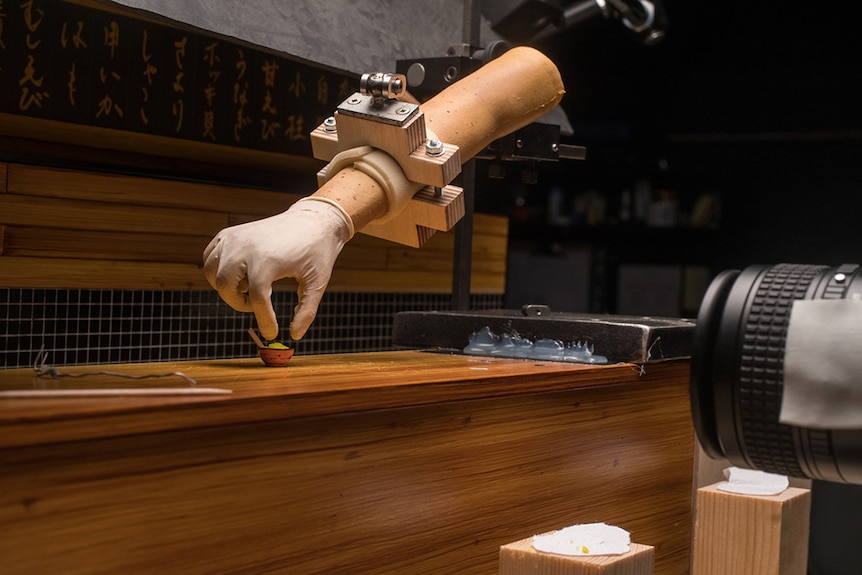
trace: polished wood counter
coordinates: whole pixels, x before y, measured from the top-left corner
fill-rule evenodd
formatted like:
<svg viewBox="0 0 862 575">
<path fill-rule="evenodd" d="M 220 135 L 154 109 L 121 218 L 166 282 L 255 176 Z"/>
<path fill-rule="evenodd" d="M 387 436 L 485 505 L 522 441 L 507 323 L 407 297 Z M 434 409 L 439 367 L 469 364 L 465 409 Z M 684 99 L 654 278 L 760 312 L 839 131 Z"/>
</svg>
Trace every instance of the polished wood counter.
<svg viewBox="0 0 862 575">
<path fill-rule="evenodd" d="M 294 357 L 288 368 L 265 368 L 258 359 L 100 366 L 96 368 L 138 375 L 179 371 L 195 379 L 198 386 L 232 390 L 227 395 L 0 400 L 0 551 L 4 573 L 145 573 L 458 574 L 495 575 L 500 545 L 575 523 L 603 521 L 629 529 L 635 542 L 656 546 L 656 573 L 688 573 L 694 439 L 688 407 L 688 362 L 683 360 L 645 365 L 590 366 L 404 351 L 380 353 Z M 36 380 L 33 369 L 0 370 L 0 390 L 87 387 L 189 387 L 177 376 L 136 381 L 107 376 Z M 60 367 L 62 373 L 94 372 L 93 366 Z"/>
</svg>

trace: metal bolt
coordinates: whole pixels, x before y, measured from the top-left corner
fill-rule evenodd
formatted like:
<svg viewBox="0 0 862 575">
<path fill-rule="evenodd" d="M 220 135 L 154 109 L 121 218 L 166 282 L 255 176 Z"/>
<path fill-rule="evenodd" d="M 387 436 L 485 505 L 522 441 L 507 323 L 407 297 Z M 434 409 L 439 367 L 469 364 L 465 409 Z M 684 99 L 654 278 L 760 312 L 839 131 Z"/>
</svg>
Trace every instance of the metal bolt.
<svg viewBox="0 0 862 575">
<path fill-rule="evenodd" d="M 444 150 L 443 143 L 436 139 L 429 139 L 426 143 L 426 154 L 429 156 L 439 156 L 443 154 Z"/>
<path fill-rule="evenodd" d="M 553 143 L 551 146 L 551 150 L 555 153 L 559 151 L 559 146 L 557 143 Z"/>
<path fill-rule="evenodd" d="M 523 142 L 521 139 L 517 139 L 515 144 L 518 149 L 522 149 L 523 147 Z"/>
<path fill-rule="evenodd" d="M 415 62 L 409 68 L 407 74 L 407 79 L 408 85 L 414 87 L 421 86 L 424 82 L 426 74 L 426 69 L 421 63 Z"/>
<path fill-rule="evenodd" d="M 846 281 L 846 277 L 848 277 L 843 273 L 838 272 L 834 276 L 834 280 L 838 283 L 843 283 Z"/>
<path fill-rule="evenodd" d="M 336 121 L 333 115 L 324 120 L 324 131 L 332 133 L 337 131 Z"/>
</svg>

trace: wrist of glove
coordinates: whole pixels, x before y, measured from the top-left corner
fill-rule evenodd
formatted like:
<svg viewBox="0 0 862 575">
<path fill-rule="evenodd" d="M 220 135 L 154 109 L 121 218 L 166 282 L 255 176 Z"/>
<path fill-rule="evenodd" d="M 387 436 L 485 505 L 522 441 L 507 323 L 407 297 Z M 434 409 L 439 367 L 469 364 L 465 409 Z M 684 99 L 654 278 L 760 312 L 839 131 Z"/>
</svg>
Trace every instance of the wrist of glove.
<svg viewBox="0 0 862 575">
<path fill-rule="evenodd" d="M 329 282 L 334 264 L 344 245 L 354 234 L 353 221 L 340 205 L 327 198 L 311 196 L 298 201 L 283 213 L 264 219 L 224 229 L 208 244 L 203 256 L 205 277 L 225 302 L 239 312 L 254 312 L 261 333 L 268 340 L 276 339 L 280 330 L 271 299 L 273 282 L 285 278 L 295 278 L 298 283 L 298 301 L 290 327 L 290 334 L 293 339 L 301 339 L 316 316 L 318 306 Z"/>
</svg>

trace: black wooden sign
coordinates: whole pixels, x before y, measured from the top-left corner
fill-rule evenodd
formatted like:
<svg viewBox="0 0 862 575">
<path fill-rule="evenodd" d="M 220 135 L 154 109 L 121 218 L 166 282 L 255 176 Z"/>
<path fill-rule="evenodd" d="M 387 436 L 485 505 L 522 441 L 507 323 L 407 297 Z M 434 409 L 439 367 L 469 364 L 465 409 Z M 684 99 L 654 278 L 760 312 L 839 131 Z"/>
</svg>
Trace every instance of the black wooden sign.
<svg viewBox="0 0 862 575">
<path fill-rule="evenodd" d="M 354 75 L 220 37 L 75 4 L 53 0 L 0 0 L 0 112 L 72 123 L 282 153 L 311 156 L 309 133 L 359 86 Z"/>
</svg>

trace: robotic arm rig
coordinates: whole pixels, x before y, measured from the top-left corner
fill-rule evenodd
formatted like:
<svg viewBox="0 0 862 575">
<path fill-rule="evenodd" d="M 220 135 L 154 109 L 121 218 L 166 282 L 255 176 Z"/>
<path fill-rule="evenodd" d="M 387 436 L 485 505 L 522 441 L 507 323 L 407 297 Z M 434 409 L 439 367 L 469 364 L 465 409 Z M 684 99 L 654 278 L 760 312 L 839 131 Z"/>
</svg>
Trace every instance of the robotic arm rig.
<svg viewBox="0 0 862 575">
<path fill-rule="evenodd" d="M 493 141 L 524 128 L 553 108 L 564 93 L 557 68 L 537 52 L 526 48 L 509 49 L 504 43 L 494 43 L 479 49 L 479 2 L 466 0 L 462 44 L 449 47 L 449 57 L 471 69 L 461 70 L 447 63 L 443 75 L 427 75 L 424 67 L 410 63 L 404 79 L 388 79 L 386 94 L 373 94 L 379 78 L 365 75 L 361 92 L 344 102 L 343 118 L 363 118 L 349 106 L 365 106 L 365 96 L 371 97 L 372 122 L 379 122 L 383 103 L 402 100 L 404 80 L 413 92 L 421 92 L 427 78 L 442 78 L 444 90 L 423 104 L 428 131 L 421 122 L 395 123 L 397 130 L 389 129 L 373 143 L 354 137 L 363 132 L 382 134 L 379 123 L 371 129 L 346 122 L 348 129 L 328 120 L 318 128 L 325 150 L 317 156 L 333 160 L 319 177 L 320 189 L 285 212 L 271 218 L 222 230 L 204 251 L 204 275 L 227 303 L 239 311 L 255 312 L 262 334 L 272 340 L 279 334 L 278 322 L 270 301 L 272 283 L 282 277 L 295 277 L 299 284 L 299 302 L 290 328 L 293 339 L 301 338 L 313 320 L 338 254 L 354 233 L 401 210 L 426 183 L 438 189 L 455 177 L 447 168 L 456 152 L 465 161 L 487 149 Z M 465 217 L 456 229 L 455 272 L 453 276 L 453 308 L 466 309 L 469 292 L 469 277 L 473 167 L 469 161 L 464 165 Z M 429 158 L 438 158 L 437 145 L 452 156 L 442 166 L 443 177 L 415 178 L 409 175 L 409 157 L 419 156 L 426 168 Z M 612 0 L 621 7 L 611 11 L 639 30 L 656 14 L 639 10 L 631 0 Z M 548 144 L 545 134 L 538 137 L 550 159 L 583 157 L 583 148 Z M 396 105 L 395 116 L 415 117 L 409 105 Z M 466 83 L 456 81 L 475 71 L 476 80 Z M 603 11 L 607 6 L 604 0 L 592 0 Z M 521 150 L 524 142 L 519 138 L 512 149 Z M 529 6 L 552 3 L 528 1 Z M 342 132 L 332 142 L 331 132 Z M 519 159 L 522 153 L 515 151 L 512 159 Z M 385 148 L 394 141 L 395 148 Z"/>
<path fill-rule="evenodd" d="M 555 106 L 565 93 L 557 67 L 537 50 L 524 47 L 511 49 L 464 80 L 453 84 L 416 110 L 411 105 L 387 97 L 398 93 L 397 82 L 381 80 L 379 91 L 366 80 L 365 94 L 353 95 L 341 104 L 335 124 L 337 136 L 334 144 L 326 122 L 314 131 L 323 144 L 321 156 L 332 156 L 320 188 L 279 215 L 222 230 L 208 245 L 203 255 L 205 276 L 222 298 L 237 311 L 254 312 L 262 335 L 271 341 L 279 335 L 279 324 L 270 300 L 273 281 L 290 276 L 297 279 L 299 300 L 290 328 L 292 339 L 301 339 L 313 320 L 340 250 L 353 235 L 367 226 L 397 218 L 425 183 L 439 188 L 454 176 L 448 169 L 456 152 L 456 163 L 474 156 L 496 139 L 533 122 Z M 391 112 L 407 121 L 383 122 L 381 116 Z M 437 146 L 445 142 L 445 153 L 437 154 Z"/>
</svg>

